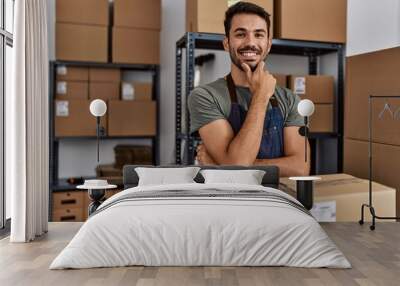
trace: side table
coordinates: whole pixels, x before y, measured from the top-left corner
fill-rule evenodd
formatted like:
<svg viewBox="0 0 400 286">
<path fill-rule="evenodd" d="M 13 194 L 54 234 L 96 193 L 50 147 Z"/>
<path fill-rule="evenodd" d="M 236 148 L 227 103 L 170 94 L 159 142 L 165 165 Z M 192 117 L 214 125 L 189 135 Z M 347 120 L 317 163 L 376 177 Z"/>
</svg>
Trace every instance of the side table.
<svg viewBox="0 0 400 286">
<path fill-rule="evenodd" d="M 81 185 L 77 186 L 77 189 L 84 189 L 88 190 L 88 195 L 91 200 L 91 202 L 88 207 L 88 213 L 89 217 L 92 213 L 94 213 L 104 200 L 105 192 L 108 189 L 113 189 L 118 187 L 116 185 L 108 184 L 107 180 L 98 180 L 92 179 L 94 180 L 85 180 L 83 185 Z"/>
</svg>

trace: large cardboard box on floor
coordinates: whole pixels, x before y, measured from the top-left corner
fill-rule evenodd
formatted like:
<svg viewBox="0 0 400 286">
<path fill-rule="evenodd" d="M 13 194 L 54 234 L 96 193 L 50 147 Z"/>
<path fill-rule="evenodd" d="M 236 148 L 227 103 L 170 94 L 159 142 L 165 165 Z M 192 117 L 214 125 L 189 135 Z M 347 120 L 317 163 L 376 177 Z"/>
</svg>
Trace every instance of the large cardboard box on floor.
<svg viewBox="0 0 400 286">
<path fill-rule="evenodd" d="M 368 127 L 369 95 L 380 96 L 391 96 L 400 95 L 400 82 L 399 78 L 400 70 L 400 47 L 396 47 L 375 52 L 347 57 L 346 59 L 345 112 L 345 137 L 360 140 L 368 140 Z M 400 145 L 400 138 L 399 134 L 400 122 L 400 99 L 381 99 L 377 98 L 372 100 L 372 118 L 373 129 L 372 136 L 374 142 L 395 145 Z"/>
<path fill-rule="evenodd" d="M 274 5 L 274 37 L 279 38 L 302 40 L 329 42 L 346 43 L 346 22 L 347 0 L 275 0 Z"/>
<path fill-rule="evenodd" d="M 360 221 L 361 205 L 368 202 L 369 180 L 362 179 L 346 174 L 332 174 L 330 175 L 320 175 L 322 180 L 314 182 L 314 205 L 311 211 L 314 215 L 322 221 L 355 222 Z M 374 182 L 373 185 L 373 192 L 374 199 L 373 204 L 377 213 L 381 216 L 387 216 L 394 217 L 396 212 L 396 206 L 395 201 L 396 189 Z M 283 186 L 282 190 L 288 190 L 284 187 L 288 187 L 290 192 L 295 196 L 296 183 L 288 178 L 282 178 L 281 183 Z M 364 216 L 366 221 L 371 221 L 371 216 L 367 208 Z"/>
<path fill-rule="evenodd" d="M 88 81 L 88 77 L 89 71 L 88 73 L 88 68 L 82 67 L 73 67 L 61 65 L 58 65 L 56 69 L 56 77 L 57 81 L 82 81 L 86 82 Z"/>
<path fill-rule="evenodd" d="M 114 63 L 150 64 L 160 64 L 160 32 L 155 30 L 138 29 L 130 28 L 121 28 L 113 27 L 112 48 L 112 59 Z"/>
<path fill-rule="evenodd" d="M 372 179 L 377 182 L 381 183 L 394 188 L 397 190 L 396 204 L 397 216 L 400 216 L 400 197 L 399 193 L 400 187 L 400 177 L 398 173 L 398 165 L 400 161 L 400 146 L 395 146 L 386 144 L 372 143 Z M 368 148 L 369 144 L 368 141 L 364 141 L 348 139 L 344 139 L 344 172 L 351 174 L 355 176 L 367 179 L 369 176 L 369 165 Z"/>
<path fill-rule="evenodd" d="M 309 127 L 311 132 L 333 132 L 334 128 L 334 119 L 333 104 L 315 104 L 315 110 L 312 116 L 310 117 L 309 122 L 310 120 Z"/>
<path fill-rule="evenodd" d="M 122 27 L 137 28 L 146 29 L 161 30 L 161 0 L 114 0 L 114 27 Z"/>
<path fill-rule="evenodd" d="M 105 26 L 86 25 L 74 24 L 56 23 L 56 58 L 59 60 L 80 61 L 97 62 L 107 62 L 108 58 L 108 28 Z"/>
<path fill-rule="evenodd" d="M 108 135 L 113 136 L 152 136 L 156 134 L 156 101 L 134 101 L 111 100 L 108 106 Z"/>
<path fill-rule="evenodd" d="M 89 71 L 89 81 L 92 82 L 112 82 L 119 83 L 121 80 L 121 71 L 120 69 L 106 68 L 90 68 Z"/>
<path fill-rule="evenodd" d="M 310 75 L 302 76 L 290 75 L 289 78 L 289 87 L 293 92 L 301 97 L 301 99 L 309 99 L 315 103 L 334 103 L 334 79 L 332 76 L 322 75 Z"/>
<path fill-rule="evenodd" d="M 56 0 L 56 20 L 57 22 L 82 24 L 99 25 L 107 26 L 109 23 L 109 0 Z"/>
<path fill-rule="evenodd" d="M 115 82 L 90 82 L 89 85 L 89 98 L 90 100 L 99 99 L 106 100 L 104 101 L 111 100 L 118 100 L 120 96 L 120 84 Z"/>
<path fill-rule="evenodd" d="M 90 100 L 55 100 L 54 104 L 55 104 L 54 120 L 55 124 L 55 137 L 81 136 L 96 136 L 96 118 L 91 114 L 89 110 Z M 100 124 L 107 130 L 107 122 L 108 112 L 101 118 Z"/>
<path fill-rule="evenodd" d="M 65 100 L 77 99 L 86 100 L 88 99 L 88 82 L 80 81 L 57 81 L 56 84 L 56 99 Z"/>
<path fill-rule="evenodd" d="M 186 0 L 186 31 L 191 32 L 216 33 L 224 34 L 224 23 L 225 13 L 228 7 L 238 2 L 234 0 Z M 273 14 L 273 0 L 249 0 L 246 2 L 251 2 L 258 5 L 262 7 L 271 15 Z M 271 26 L 270 33 L 273 33 L 273 20 L 271 16 Z"/>
</svg>

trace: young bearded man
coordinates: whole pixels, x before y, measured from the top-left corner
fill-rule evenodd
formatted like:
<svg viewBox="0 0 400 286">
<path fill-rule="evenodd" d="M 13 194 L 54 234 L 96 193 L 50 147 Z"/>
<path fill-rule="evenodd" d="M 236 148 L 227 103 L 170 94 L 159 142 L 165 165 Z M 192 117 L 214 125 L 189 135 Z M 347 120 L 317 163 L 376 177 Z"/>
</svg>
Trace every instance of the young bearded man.
<svg viewBox="0 0 400 286">
<path fill-rule="evenodd" d="M 309 163 L 305 163 L 304 144 L 304 138 L 299 133 L 299 126 L 303 126 L 303 118 L 297 113 L 297 106 L 300 99 L 289 90 L 276 85 L 276 80 L 265 68 L 264 62 L 271 48 L 272 42 L 272 37 L 270 29 L 270 16 L 264 9 L 252 3 L 238 2 L 226 11 L 224 24 L 225 28 L 224 49 L 230 54 L 231 62 L 231 70 L 230 74 L 211 83 L 195 88 L 189 97 L 188 104 L 191 120 L 191 132 L 199 132 L 202 142 L 197 149 L 197 159 L 200 164 L 206 165 L 210 164 L 251 165 L 275 165 L 279 167 L 281 176 L 300 176 L 309 174 Z"/>
</svg>

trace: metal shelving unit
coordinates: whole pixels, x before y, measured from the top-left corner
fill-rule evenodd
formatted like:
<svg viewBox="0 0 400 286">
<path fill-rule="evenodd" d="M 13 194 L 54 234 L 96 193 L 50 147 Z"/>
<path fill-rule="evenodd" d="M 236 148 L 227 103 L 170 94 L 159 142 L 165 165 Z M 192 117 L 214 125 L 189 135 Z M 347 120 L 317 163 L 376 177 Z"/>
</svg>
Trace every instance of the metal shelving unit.
<svg viewBox="0 0 400 286">
<path fill-rule="evenodd" d="M 176 42 L 176 117 L 175 124 L 176 128 L 175 145 L 175 154 L 176 164 L 192 164 L 194 161 L 194 144 L 199 138 L 189 134 L 190 118 L 186 107 L 182 110 L 183 104 L 186 100 L 194 86 L 195 54 L 195 49 L 223 50 L 222 42 L 224 37 L 224 34 L 198 33 L 189 32 Z M 270 53 L 271 54 L 291 55 L 304 56 L 308 58 L 308 70 L 310 75 L 314 75 L 318 73 L 318 57 L 322 55 L 333 53 L 337 53 L 337 64 L 338 68 L 337 81 L 337 91 L 334 106 L 335 113 L 334 122 L 334 132 L 324 133 L 311 133 L 310 136 L 312 148 L 312 158 L 316 158 L 315 150 L 320 141 L 329 138 L 337 138 L 337 172 L 342 172 L 343 166 L 343 124 L 344 64 L 344 44 L 304 41 L 277 39 L 273 39 L 272 47 Z M 184 50 L 186 50 L 185 57 L 185 77 L 182 75 Z M 185 89 L 183 89 L 183 80 L 185 80 Z M 315 166 L 312 166 L 312 172 L 315 171 Z M 182 156 L 182 151 L 184 151 L 185 156 Z"/>
<path fill-rule="evenodd" d="M 57 66 L 63 66 L 109 68 L 117 68 L 122 70 L 120 71 L 143 71 L 152 73 L 153 92 L 152 99 L 157 102 L 156 107 L 156 136 L 102 136 L 100 140 L 121 139 L 151 139 L 153 152 L 153 164 L 158 165 L 159 163 L 159 107 L 159 83 L 160 77 L 158 65 L 146 65 L 126 64 L 104 63 L 83 62 L 65 61 L 51 61 L 49 69 L 49 139 L 50 153 L 49 168 L 50 172 L 49 177 L 50 197 L 51 199 L 51 192 L 59 190 L 60 184 L 64 187 L 61 189 L 68 189 L 65 180 L 60 180 L 58 177 L 58 165 L 59 145 L 60 141 L 69 140 L 86 140 L 91 139 L 95 140 L 96 136 L 68 137 L 55 137 L 54 128 L 54 104 L 56 85 L 56 70 Z M 74 185 L 70 185 L 70 189 L 74 189 Z"/>
</svg>

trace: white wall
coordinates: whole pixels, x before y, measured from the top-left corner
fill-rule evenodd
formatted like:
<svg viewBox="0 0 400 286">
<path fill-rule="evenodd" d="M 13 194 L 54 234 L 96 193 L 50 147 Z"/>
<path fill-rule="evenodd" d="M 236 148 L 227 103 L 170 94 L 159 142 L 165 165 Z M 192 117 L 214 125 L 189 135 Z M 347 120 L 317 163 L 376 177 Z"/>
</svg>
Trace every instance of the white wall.
<svg viewBox="0 0 400 286">
<path fill-rule="evenodd" d="M 185 0 L 162 0 L 162 27 L 160 43 L 160 61 L 161 59 L 160 68 L 161 73 L 160 84 L 160 154 L 161 164 L 169 164 L 175 162 L 174 148 L 175 144 L 175 63 L 176 41 L 184 35 L 185 29 Z"/>
<path fill-rule="evenodd" d="M 371 52 L 394 47 L 400 46 L 400 0 L 348 0 L 347 19 L 347 56 L 349 56 Z"/>
</svg>

